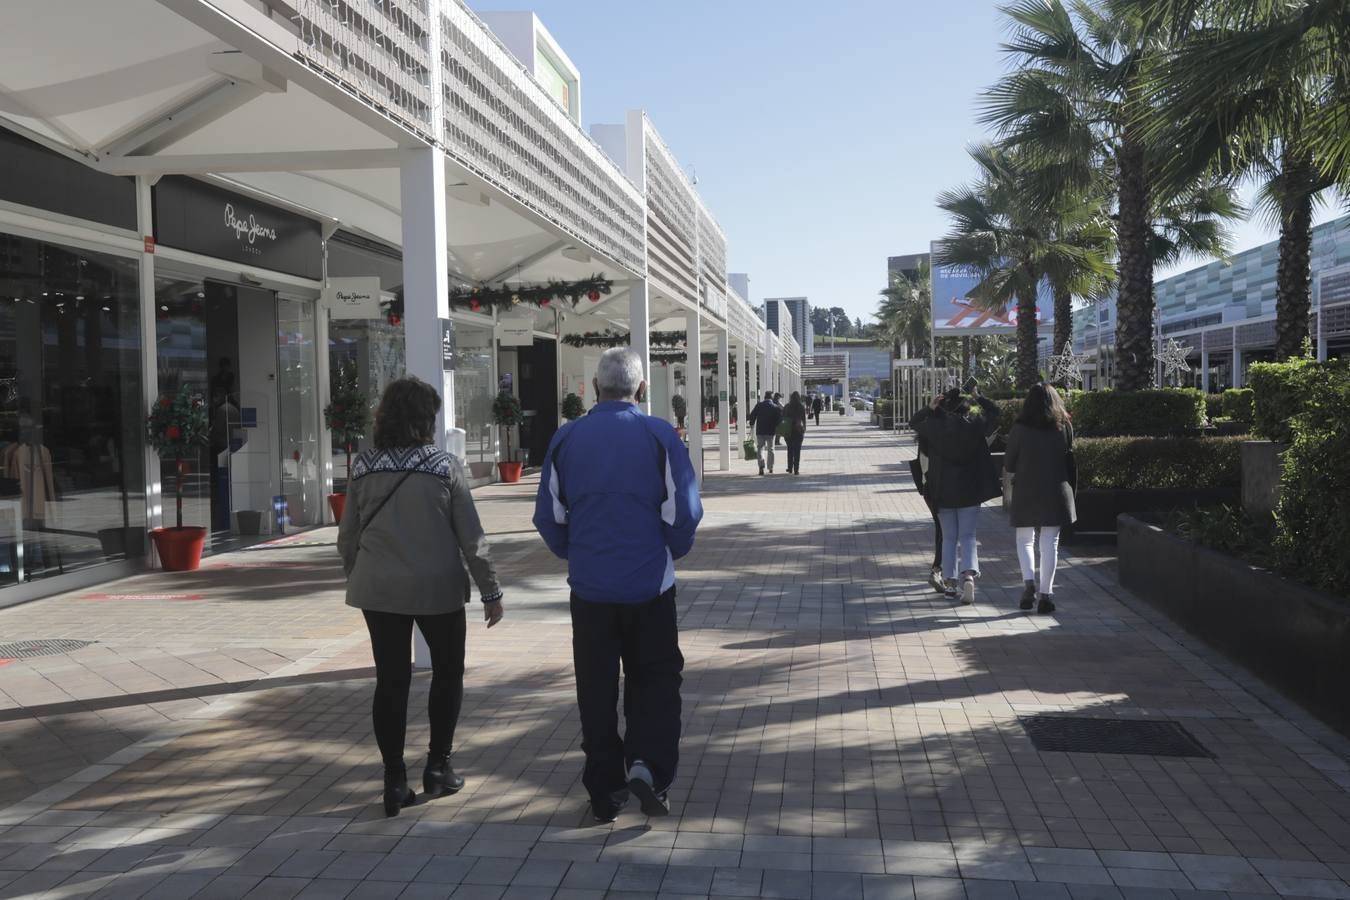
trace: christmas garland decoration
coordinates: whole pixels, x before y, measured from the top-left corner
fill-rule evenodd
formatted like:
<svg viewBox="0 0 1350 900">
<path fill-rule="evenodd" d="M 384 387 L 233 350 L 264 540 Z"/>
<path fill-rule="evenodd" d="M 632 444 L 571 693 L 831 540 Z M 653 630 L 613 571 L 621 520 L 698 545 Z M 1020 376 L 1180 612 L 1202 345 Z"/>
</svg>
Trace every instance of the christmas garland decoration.
<svg viewBox="0 0 1350 900">
<path fill-rule="evenodd" d="M 630 345 L 630 333 L 607 330 L 602 332 L 587 332 L 583 334 L 565 334 L 561 339 L 564 344 L 574 347 L 599 347 L 610 348 Z M 678 347 L 686 341 L 686 331 L 654 331 L 649 333 L 649 347 Z"/>
<path fill-rule="evenodd" d="M 551 281 L 543 284 L 510 286 L 504 285 L 496 287 L 482 285 L 451 289 L 449 300 L 451 305 L 478 312 L 486 308 L 501 310 L 524 304 L 547 309 L 554 302 L 568 302 L 575 308 L 583 298 L 593 303 L 612 292 L 612 281 L 599 275 L 595 275 L 589 278 L 571 282 Z"/>
</svg>

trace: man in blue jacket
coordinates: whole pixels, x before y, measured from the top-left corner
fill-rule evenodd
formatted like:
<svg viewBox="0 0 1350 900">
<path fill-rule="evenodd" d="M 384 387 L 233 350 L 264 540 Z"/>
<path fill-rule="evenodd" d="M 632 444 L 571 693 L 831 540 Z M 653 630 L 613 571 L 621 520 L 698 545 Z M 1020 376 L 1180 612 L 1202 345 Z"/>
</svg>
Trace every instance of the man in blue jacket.
<svg viewBox="0 0 1350 900">
<path fill-rule="evenodd" d="M 554 435 L 544 463 L 533 522 L 552 552 L 568 561 L 575 673 L 585 759 L 583 778 L 597 822 L 612 822 L 633 793 L 648 816 L 669 814 L 667 791 L 675 776 L 681 723 L 682 655 L 678 646 L 674 561 L 689 553 L 702 512 L 696 476 L 684 444 L 669 422 L 644 414 L 638 405 L 647 393 L 640 357 L 629 348 L 614 348 L 601 355 L 594 384 L 599 403 L 584 417 L 564 426 Z M 623 662 L 626 735 L 618 734 L 619 662 Z"/>
</svg>

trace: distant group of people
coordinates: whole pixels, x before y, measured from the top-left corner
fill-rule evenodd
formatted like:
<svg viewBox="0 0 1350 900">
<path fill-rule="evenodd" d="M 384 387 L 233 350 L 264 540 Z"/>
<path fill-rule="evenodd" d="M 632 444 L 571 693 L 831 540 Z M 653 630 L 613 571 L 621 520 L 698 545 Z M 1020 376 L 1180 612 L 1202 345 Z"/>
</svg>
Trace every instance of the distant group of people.
<svg viewBox="0 0 1350 900">
<path fill-rule="evenodd" d="M 990 452 L 990 442 L 998 430 L 998 407 L 969 383 L 969 394 L 953 387 L 909 420 L 918 440 L 918 457 L 910 466 L 934 520 L 935 548 L 929 581 L 934 588 L 965 605 L 973 603 L 980 573 L 977 531 L 980 504 L 1002 495 L 1001 479 Z M 1075 496 L 1076 480 L 1071 419 L 1057 391 L 1048 384 L 1037 384 L 1028 391 L 1020 415 L 1006 437 L 1004 470 L 1012 479 L 1010 520 L 1016 531 L 1016 545 L 1024 586 L 1019 608 L 1047 614 L 1056 610 L 1053 593 L 1060 530 L 1076 521 Z"/>
<path fill-rule="evenodd" d="M 800 476 L 800 461 L 807 425 L 808 409 L 799 392 L 793 390 L 787 403 L 783 405 L 781 392 L 767 391 L 764 397 L 750 412 L 748 422 L 755 430 L 755 445 L 760 476 L 773 474 L 775 463 L 775 447 L 780 439 L 787 442 L 787 473 Z M 819 410 L 814 404 L 821 403 L 817 397 L 812 407 L 815 411 L 817 424 L 819 424 Z"/>
</svg>

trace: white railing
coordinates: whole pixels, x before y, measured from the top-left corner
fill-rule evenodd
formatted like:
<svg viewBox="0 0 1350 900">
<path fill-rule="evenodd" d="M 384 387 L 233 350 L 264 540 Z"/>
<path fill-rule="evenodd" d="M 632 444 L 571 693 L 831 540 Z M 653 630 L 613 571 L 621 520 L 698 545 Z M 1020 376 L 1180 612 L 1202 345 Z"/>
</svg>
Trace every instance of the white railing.
<svg viewBox="0 0 1350 900">
<path fill-rule="evenodd" d="M 284 10 L 287 4 L 298 31 L 297 57 L 356 96 L 425 139 L 432 140 L 439 138 L 433 121 L 428 40 L 431 18 L 428 0 L 279 0 L 273 5 Z"/>
<path fill-rule="evenodd" d="M 555 225 L 634 272 L 645 273 L 642 232 L 643 211 L 641 194 L 582 128 L 571 119 L 461 0 L 444 0 L 441 14 L 445 145 L 456 161 L 510 194 Z"/>
</svg>

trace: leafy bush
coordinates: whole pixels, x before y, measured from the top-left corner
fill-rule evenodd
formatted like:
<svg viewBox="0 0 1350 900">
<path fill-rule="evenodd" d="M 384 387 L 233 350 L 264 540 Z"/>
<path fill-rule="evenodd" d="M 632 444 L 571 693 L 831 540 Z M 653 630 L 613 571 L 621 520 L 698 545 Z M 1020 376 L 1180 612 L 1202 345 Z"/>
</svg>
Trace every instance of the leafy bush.
<svg viewBox="0 0 1350 900">
<path fill-rule="evenodd" d="M 1205 407 L 1207 420 L 1212 424 L 1215 420 L 1224 416 L 1223 407 L 1223 394 L 1206 393 L 1205 396 Z"/>
<path fill-rule="evenodd" d="M 1283 458 L 1283 478 L 1281 499 L 1275 515 L 1277 527 L 1275 546 L 1280 565 L 1297 572 L 1309 582 L 1342 595 L 1350 596 L 1350 465 L 1350 414 L 1350 366 L 1311 364 L 1294 369 L 1299 411 L 1292 421 L 1293 442 Z"/>
<path fill-rule="evenodd" d="M 893 406 L 893 401 L 887 400 L 878 400 L 874 405 L 874 412 L 879 416 L 883 418 L 891 417 L 894 413 Z"/>
<path fill-rule="evenodd" d="M 1276 564 L 1271 552 L 1272 530 L 1270 520 L 1260 522 L 1246 515 L 1240 507 L 1235 508 L 1227 505 L 1219 505 L 1183 510 L 1173 514 L 1168 525 L 1180 534 L 1206 547 L 1239 556 L 1255 564 L 1270 568 Z"/>
<path fill-rule="evenodd" d="M 1165 388 L 1126 392 L 1107 390 L 1070 393 L 1069 404 L 1076 433 L 1085 436 L 1139 436 L 1183 434 L 1203 427 L 1206 420 L 1206 397 L 1200 390 L 1184 388 Z"/>
<path fill-rule="evenodd" d="M 1116 437 L 1076 439 L 1074 444 L 1080 488 L 1138 490 L 1142 489 L 1235 488 L 1241 485 L 1240 448 L 1243 438 L 1237 437 Z"/>
<path fill-rule="evenodd" d="M 1254 421 L 1254 392 L 1251 388 L 1227 389 L 1220 396 L 1221 402 L 1222 416 L 1251 427 Z"/>
<path fill-rule="evenodd" d="M 1314 387 L 1328 377 L 1350 377 L 1350 362 L 1340 361 L 1321 363 L 1309 358 L 1300 358 L 1281 363 L 1252 363 L 1248 378 L 1254 393 L 1254 408 L 1253 429 L 1256 434 L 1271 441 L 1289 443 L 1294 439 L 1293 419 L 1301 413 Z"/>
<path fill-rule="evenodd" d="M 584 402 L 580 396 L 573 392 L 569 392 L 563 399 L 561 405 L 561 413 L 564 418 L 570 421 L 580 418 L 586 414 Z"/>
</svg>

